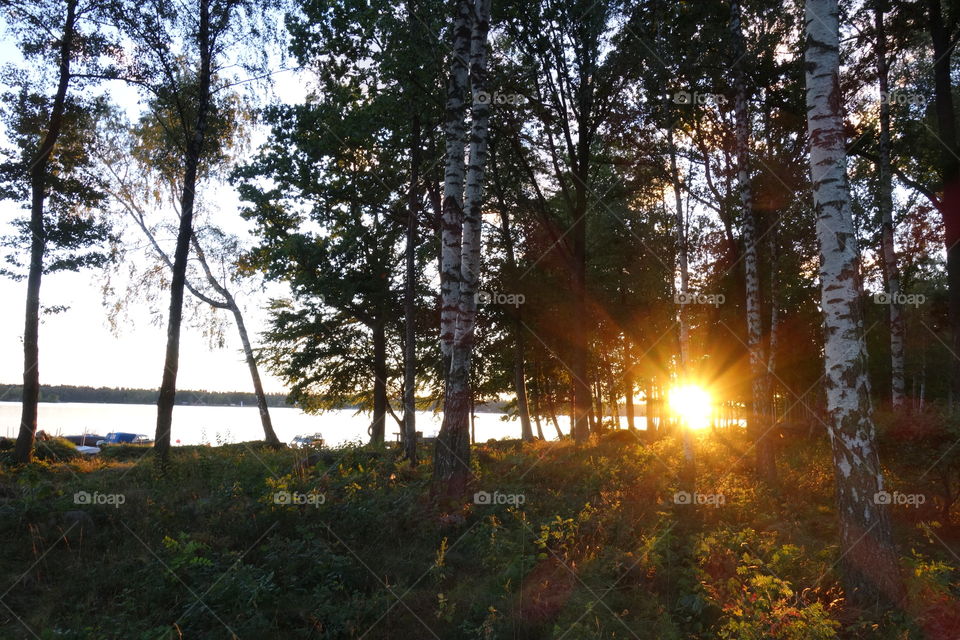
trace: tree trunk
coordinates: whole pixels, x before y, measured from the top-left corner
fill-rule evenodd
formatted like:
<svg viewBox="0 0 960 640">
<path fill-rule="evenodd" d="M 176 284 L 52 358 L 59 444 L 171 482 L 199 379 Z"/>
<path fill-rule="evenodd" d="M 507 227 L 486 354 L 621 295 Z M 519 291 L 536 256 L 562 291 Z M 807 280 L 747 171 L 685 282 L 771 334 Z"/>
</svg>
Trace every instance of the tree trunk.
<svg viewBox="0 0 960 640">
<path fill-rule="evenodd" d="M 532 413 L 534 417 L 539 440 L 546 440 L 543 432 L 541 423 L 543 415 L 542 410 L 542 391 L 540 370 L 539 365 L 535 362 L 534 366 L 532 402 Z"/>
<path fill-rule="evenodd" d="M 869 607 L 901 603 L 904 590 L 892 537 L 889 509 L 875 498 L 885 488 L 877 454 L 867 374 L 856 242 L 846 172 L 846 156 L 839 74 L 839 10 L 837 0 L 806 0 L 806 96 L 810 151 L 810 164 L 820 252 L 821 304 L 824 317 L 825 384 L 830 437 L 833 451 L 841 540 L 841 570 L 848 600 L 856 606 Z"/>
<path fill-rule="evenodd" d="M 46 231 L 43 217 L 48 163 L 61 131 L 68 87 L 76 17 L 76 0 L 69 0 L 60 47 L 59 75 L 57 88 L 50 114 L 47 131 L 30 169 L 31 199 L 31 214 L 30 218 L 31 248 L 28 278 L 23 341 L 24 357 L 21 422 L 14 452 L 14 460 L 19 463 L 29 463 L 32 458 L 36 431 L 40 388 L 39 365 L 39 330 L 40 292 L 44 254 L 46 246 Z"/>
<path fill-rule="evenodd" d="M 653 386 L 648 377 L 645 383 L 644 392 L 645 396 L 644 411 L 645 430 L 647 438 L 652 440 L 655 433 L 655 424 L 653 418 L 654 414 L 653 401 Z"/>
<path fill-rule="evenodd" d="M 742 236 L 744 245 L 745 293 L 748 347 L 751 376 L 751 410 L 749 414 L 748 426 L 755 448 L 755 462 L 758 475 L 771 485 L 776 484 L 775 450 L 769 432 L 771 428 L 769 406 L 770 396 L 769 379 L 762 340 L 762 330 L 760 284 L 757 236 L 749 162 L 749 146 L 750 124 L 745 76 L 742 66 L 745 61 L 745 46 L 743 42 L 740 2 L 735 0 L 731 4 L 730 28 L 736 62 L 733 68 L 735 96 L 734 112 L 735 118 L 735 140 L 737 164 L 737 176 L 741 206 Z"/>
<path fill-rule="evenodd" d="M 680 292 L 682 301 L 686 301 L 689 288 L 689 279 L 686 228 L 673 133 L 673 121 L 668 123 L 667 132 L 671 172 L 676 211 L 675 215 L 678 250 L 677 260 L 680 273 Z M 680 488 L 690 494 L 695 493 L 696 477 L 696 467 L 692 436 L 687 425 L 680 425 L 684 459 L 679 478 Z M 689 356 L 689 327 L 686 319 L 685 304 L 679 304 L 678 308 L 679 340 L 679 379 L 685 383 L 688 374 Z"/>
<path fill-rule="evenodd" d="M 411 171 L 406 236 L 405 259 L 404 316 L 404 388 L 403 392 L 404 418 L 404 432 L 403 436 L 405 456 L 414 467 L 417 463 L 416 420 L 416 285 L 417 281 L 416 262 L 417 228 L 419 201 L 419 176 L 421 157 L 422 133 L 419 115 L 415 113 L 412 120 Z"/>
<path fill-rule="evenodd" d="M 947 29 L 941 6 L 941 0 L 928 0 L 928 11 L 929 27 L 933 46 L 934 92 L 935 109 L 938 125 L 938 147 L 940 151 L 939 168 L 942 192 L 940 211 L 943 222 L 947 262 L 949 320 L 952 334 L 952 353 L 960 353 L 960 162 L 957 141 L 951 77 L 951 59 L 955 43 Z M 960 397 L 960 358 L 951 358 L 951 395 L 954 401 Z"/>
<path fill-rule="evenodd" d="M 884 275 L 890 300 L 889 305 L 891 364 L 891 403 L 894 409 L 902 407 L 905 392 L 904 369 L 904 355 L 905 329 L 900 294 L 900 281 L 897 257 L 895 252 L 890 147 L 890 110 L 884 17 L 885 5 L 884 0 L 879 0 L 874 10 L 875 26 L 875 50 L 879 89 L 881 99 L 879 113 L 880 125 L 878 173 L 878 201 L 882 226 L 882 246 Z"/>
<path fill-rule="evenodd" d="M 453 31 L 453 47 L 447 89 L 445 119 L 446 148 L 441 227 L 441 317 L 440 340 L 446 378 L 450 372 L 450 361 L 457 327 L 462 233 L 463 229 L 463 198 L 465 173 L 464 152 L 467 134 L 466 119 L 466 99 L 469 75 L 468 62 L 471 44 L 472 7 L 470 0 L 459 0 Z"/>
<path fill-rule="evenodd" d="M 595 403 L 591 408 L 592 413 L 591 418 L 591 427 L 592 433 L 601 434 L 604 430 L 603 426 L 604 410 L 602 388 L 599 380 L 595 380 L 592 394 L 595 399 Z"/>
<path fill-rule="evenodd" d="M 632 432 L 636 431 L 635 420 L 635 410 L 634 399 L 635 384 L 632 361 L 628 361 L 625 365 L 624 385 L 625 393 L 625 410 L 628 430 Z"/>
<path fill-rule="evenodd" d="M 588 347 L 588 323 L 586 285 L 586 214 L 587 208 L 584 171 L 581 167 L 574 181 L 576 186 L 576 197 L 571 236 L 573 247 L 571 259 L 572 263 L 571 285 L 576 308 L 573 320 L 573 348 L 571 368 L 573 399 L 573 437 L 577 443 L 583 443 L 587 438 L 591 429 L 592 401 L 588 369 L 589 360 Z"/>
<path fill-rule="evenodd" d="M 514 387 L 516 395 L 518 412 L 521 424 L 521 436 L 524 441 L 531 441 L 533 437 L 530 420 L 525 379 L 525 349 L 521 311 L 519 306 L 514 311 L 513 325 L 514 337 Z M 516 259 L 509 219 L 509 213 L 506 207 L 502 207 L 500 215 L 501 221 L 501 229 L 503 236 L 507 261 L 511 274 L 515 274 L 517 270 Z"/>
<path fill-rule="evenodd" d="M 385 425 L 387 410 L 387 386 L 386 381 L 388 373 L 387 368 L 386 330 L 382 314 L 379 314 L 376 325 L 372 326 L 374 359 L 373 367 L 374 381 L 373 397 L 374 403 L 372 421 L 370 429 L 370 443 L 377 446 L 383 445 L 385 438 Z"/>
<path fill-rule="evenodd" d="M 464 495 L 470 471 L 469 421 L 472 398 L 470 375 L 476 316 L 476 303 L 475 294 L 478 281 L 481 257 L 483 180 L 488 151 L 487 144 L 490 102 L 478 99 L 478 95 L 486 90 L 487 35 L 489 28 L 490 0 L 476 0 L 471 32 L 470 55 L 470 78 L 473 95 L 471 138 L 469 164 L 466 171 L 466 186 L 464 202 L 456 331 L 452 346 L 449 375 L 444 403 L 444 419 L 437 439 L 434 474 L 435 485 L 448 497 L 458 497 Z"/>
<path fill-rule="evenodd" d="M 154 449 L 157 468 L 163 472 L 168 464 L 170 445 L 170 434 L 176 391 L 176 382 L 179 364 L 179 347 L 187 263 L 191 240 L 198 166 L 204 143 L 210 101 L 211 65 L 212 47 L 210 41 L 210 23 L 209 0 L 201 0 L 197 41 L 200 60 L 199 80 L 200 87 L 195 128 L 187 145 L 181 204 L 181 212 L 170 288 L 171 295 L 164 368 L 158 399 L 158 413 Z"/>
<path fill-rule="evenodd" d="M 274 430 L 261 380 L 259 374 L 256 359 L 247 332 L 241 311 L 232 296 L 227 294 L 229 307 L 234 317 L 241 340 L 245 357 L 253 384 L 265 439 L 268 444 L 274 447 L 282 446 Z"/>
<path fill-rule="evenodd" d="M 545 378 L 545 397 L 547 404 L 549 416 L 555 428 L 558 440 L 563 440 L 564 435 L 559 425 L 556 409 L 553 389 L 551 384 L 549 378 Z"/>
<path fill-rule="evenodd" d="M 612 418 L 613 429 L 621 430 L 619 397 L 617 393 L 615 381 L 613 379 L 612 370 L 608 367 L 606 371 L 606 379 L 610 410 L 610 414 Z"/>
</svg>

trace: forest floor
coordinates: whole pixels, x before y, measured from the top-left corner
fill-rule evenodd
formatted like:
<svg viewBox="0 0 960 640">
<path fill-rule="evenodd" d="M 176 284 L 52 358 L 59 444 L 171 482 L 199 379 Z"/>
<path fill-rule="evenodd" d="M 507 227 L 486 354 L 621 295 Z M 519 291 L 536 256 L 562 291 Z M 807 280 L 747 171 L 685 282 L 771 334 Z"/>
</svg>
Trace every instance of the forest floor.
<svg viewBox="0 0 960 640">
<path fill-rule="evenodd" d="M 825 436 L 786 438 L 779 442 L 780 492 L 770 491 L 753 479 L 749 444 L 741 433 L 705 432 L 699 435 L 697 495 L 689 499 L 676 490 L 681 448 L 672 436 L 648 444 L 629 432 L 614 432 L 579 448 L 571 442 L 494 442 L 474 447 L 474 492 L 465 503 L 444 509 L 430 498 L 430 460 L 414 467 L 398 460 L 396 451 L 356 447 L 319 451 L 317 465 L 302 467 L 303 450 L 270 450 L 259 444 L 175 448 L 168 474 L 155 476 L 150 450 L 131 446 L 113 447 L 97 460 L 37 461 L 26 467 L 0 466 L 0 637 L 57 639 L 264 638 L 606 638 L 681 639 L 956 638 L 959 631 L 960 529 L 939 511 L 937 497 L 892 506 L 909 598 L 903 610 L 857 611 L 845 605 L 836 568 L 839 556 L 830 450 Z M 885 469 L 891 492 L 908 495 L 935 487 L 936 476 L 908 457 Z"/>
</svg>

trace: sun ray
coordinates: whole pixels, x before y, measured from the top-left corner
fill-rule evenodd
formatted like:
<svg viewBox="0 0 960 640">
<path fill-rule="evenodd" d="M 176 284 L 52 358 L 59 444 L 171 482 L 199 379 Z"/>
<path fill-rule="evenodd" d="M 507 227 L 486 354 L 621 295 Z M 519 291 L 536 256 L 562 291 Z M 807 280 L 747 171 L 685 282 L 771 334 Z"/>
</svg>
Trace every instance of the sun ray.
<svg viewBox="0 0 960 640">
<path fill-rule="evenodd" d="M 712 411 L 712 399 L 710 393 L 702 387 L 692 384 L 673 386 L 669 392 L 669 406 L 671 411 L 682 420 L 685 425 L 692 429 L 703 429 L 708 428 Z"/>
</svg>

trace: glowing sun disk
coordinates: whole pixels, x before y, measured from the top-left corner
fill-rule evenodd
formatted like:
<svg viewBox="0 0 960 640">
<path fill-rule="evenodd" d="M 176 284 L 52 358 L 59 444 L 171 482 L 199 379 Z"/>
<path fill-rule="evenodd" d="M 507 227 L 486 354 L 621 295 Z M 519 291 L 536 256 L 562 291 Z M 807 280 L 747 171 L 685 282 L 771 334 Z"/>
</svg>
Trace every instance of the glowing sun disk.
<svg viewBox="0 0 960 640">
<path fill-rule="evenodd" d="M 682 419 L 687 426 L 693 429 L 702 429 L 708 426 L 711 413 L 712 400 L 708 391 L 696 385 L 680 385 L 670 389 L 668 398 L 670 409 L 675 415 Z"/>
</svg>

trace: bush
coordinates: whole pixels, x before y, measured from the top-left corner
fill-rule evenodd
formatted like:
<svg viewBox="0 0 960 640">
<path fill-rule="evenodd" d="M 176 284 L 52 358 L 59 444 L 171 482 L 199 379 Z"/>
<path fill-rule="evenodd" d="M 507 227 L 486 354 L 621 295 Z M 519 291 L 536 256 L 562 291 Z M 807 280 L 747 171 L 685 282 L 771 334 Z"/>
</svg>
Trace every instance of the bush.
<svg viewBox="0 0 960 640">
<path fill-rule="evenodd" d="M 122 462 L 136 461 L 152 453 L 153 445 L 125 444 L 118 444 L 114 445 L 107 445 L 102 447 L 99 455 L 103 460 Z"/>
<path fill-rule="evenodd" d="M 83 456 L 79 452 L 74 444 L 69 441 L 58 437 L 47 440 L 36 440 L 35 444 L 34 453 L 36 459 L 49 462 L 64 462 L 77 459 Z"/>
</svg>

